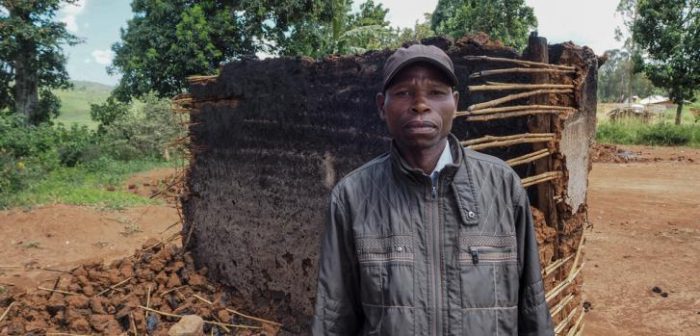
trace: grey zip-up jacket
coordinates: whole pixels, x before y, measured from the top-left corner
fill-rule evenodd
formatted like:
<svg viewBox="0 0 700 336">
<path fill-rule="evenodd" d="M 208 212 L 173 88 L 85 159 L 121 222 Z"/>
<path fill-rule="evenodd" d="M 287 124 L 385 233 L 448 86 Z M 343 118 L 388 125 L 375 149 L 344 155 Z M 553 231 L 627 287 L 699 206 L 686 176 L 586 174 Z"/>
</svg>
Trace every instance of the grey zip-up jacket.
<svg viewBox="0 0 700 336">
<path fill-rule="evenodd" d="M 312 328 L 313 335 L 553 335 L 551 317 L 545 300 L 536 240 L 527 196 L 516 173 L 501 160 L 463 148 L 453 135 L 448 138 L 454 161 L 443 168 L 434 186 L 429 176 L 406 165 L 393 145 L 390 152 L 371 161 L 343 178 L 332 191 L 326 229 L 323 235 L 315 312 Z"/>
</svg>

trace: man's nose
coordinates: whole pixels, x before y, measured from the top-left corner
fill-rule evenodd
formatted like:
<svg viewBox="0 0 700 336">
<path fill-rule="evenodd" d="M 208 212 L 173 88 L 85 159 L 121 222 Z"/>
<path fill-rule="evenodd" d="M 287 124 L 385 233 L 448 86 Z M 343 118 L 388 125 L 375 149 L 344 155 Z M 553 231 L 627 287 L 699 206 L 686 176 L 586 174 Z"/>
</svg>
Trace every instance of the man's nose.
<svg viewBox="0 0 700 336">
<path fill-rule="evenodd" d="M 424 95 L 420 94 L 419 94 L 415 96 L 413 103 L 412 110 L 417 113 L 425 113 L 429 111 L 430 109 L 429 105 L 428 105 Z"/>
</svg>

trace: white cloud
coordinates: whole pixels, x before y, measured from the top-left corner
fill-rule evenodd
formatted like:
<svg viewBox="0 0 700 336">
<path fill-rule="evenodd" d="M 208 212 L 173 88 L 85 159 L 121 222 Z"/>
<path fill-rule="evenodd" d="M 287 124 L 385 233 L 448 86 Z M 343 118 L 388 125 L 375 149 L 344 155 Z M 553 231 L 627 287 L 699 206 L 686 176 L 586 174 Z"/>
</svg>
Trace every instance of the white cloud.
<svg viewBox="0 0 700 336">
<path fill-rule="evenodd" d="M 86 58 L 82 61 L 86 64 L 90 64 L 92 61 L 92 59 L 88 58 Z"/>
<path fill-rule="evenodd" d="M 114 55 L 113 51 L 112 51 L 108 49 L 104 50 L 93 50 L 91 54 L 93 57 L 96 63 L 103 65 L 107 65 L 111 64 Z"/>
<path fill-rule="evenodd" d="M 78 0 L 74 3 L 70 4 L 62 4 L 60 11 L 60 16 L 59 20 L 66 24 L 66 29 L 71 32 L 76 33 L 78 32 L 79 28 L 77 21 L 77 16 L 83 12 L 86 6 L 87 0 Z"/>
</svg>

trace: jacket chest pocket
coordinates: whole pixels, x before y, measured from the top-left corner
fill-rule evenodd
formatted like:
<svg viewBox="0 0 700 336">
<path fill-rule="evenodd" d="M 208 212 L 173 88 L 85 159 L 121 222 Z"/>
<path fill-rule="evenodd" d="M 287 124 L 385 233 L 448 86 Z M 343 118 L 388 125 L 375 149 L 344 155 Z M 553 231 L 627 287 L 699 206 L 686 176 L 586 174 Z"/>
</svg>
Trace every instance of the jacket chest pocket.
<svg viewBox="0 0 700 336">
<path fill-rule="evenodd" d="M 458 260 L 460 272 L 462 308 L 478 308 L 511 307 L 517 305 L 519 281 L 517 259 L 517 246 L 515 236 L 511 235 L 496 236 L 490 235 L 479 235 L 461 234 L 460 239 Z"/>
<path fill-rule="evenodd" d="M 361 299 L 364 304 L 380 306 L 413 306 L 414 286 L 414 256 L 413 235 L 395 235 L 384 237 L 361 237 L 356 240 L 357 255 L 360 271 L 360 279 Z"/>
</svg>

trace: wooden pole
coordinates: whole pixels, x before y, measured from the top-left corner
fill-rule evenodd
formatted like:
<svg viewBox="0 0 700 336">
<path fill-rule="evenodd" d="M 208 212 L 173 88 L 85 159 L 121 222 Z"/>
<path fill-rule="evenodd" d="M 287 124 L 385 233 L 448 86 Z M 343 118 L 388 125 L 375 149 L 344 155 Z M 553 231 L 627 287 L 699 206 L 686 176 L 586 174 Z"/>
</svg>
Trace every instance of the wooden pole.
<svg viewBox="0 0 700 336">
<path fill-rule="evenodd" d="M 573 93 L 573 89 L 538 89 L 540 90 L 535 90 L 516 94 L 512 94 L 504 97 L 489 101 L 473 105 L 468 108 L 468 111 L 473 111 L 485 108 L 490 107 L 496 106 L 507 102 L 519 99 L 527 98 L 539 95 L 549 94 L 566 93 Z"/>
<path fill-rule="evenodd" d="M 572 112 L 576 111 L 576 109 L 571 107 L 566 106 L 546 105 L 517 105 L 513 106 L 510 106 L 494 108 L 488 108 L 466 111 L 457 111 L 455 117 L 475 115 L 496 113 L 517 111 L 532 110 L 552 110 Z"/>
<path fill-rule="evenodd" d="M 559 65 L 548 64 L 548 59 L 544 60 L 543 58 L 541 62 L 518 60 L 519 59 L 502 58 L 483 56 L 465 56 L 464 58 L 469 61 L 478 61 L 497 62 L 512 63 L 530 67 L 528 66 L 554 69 L 571 70 L 575 71 L 575 67 L 571 66 Z M 546 45 L 546 38 L 538 38 L 545 41 L 545 47 Z M 537 39 L 537 35 L 533 36 Z"/>
<path fill-rule="evenodd" d="M 505 68 L 503 69 L 499 69 L 485 70 L 473 73 L 469 77 L 473 79 L 478 78 L 494 75 L 516 73 L 537 74 L 544 73 L 567 74 L 571 74 L 576 72 L 573 70 L 568 70 L 552 68 Z"/>
<path fill-rule="evenodd" d="M 530 90 L 535 89 L 573 89 L 575 85 L 571 84 L 510 84 L 500 83 L 498 84 L 469 86 L 468 88 L 470 92 L 489 91 L 521 90 L 526 89 Z"/>
</svg>

